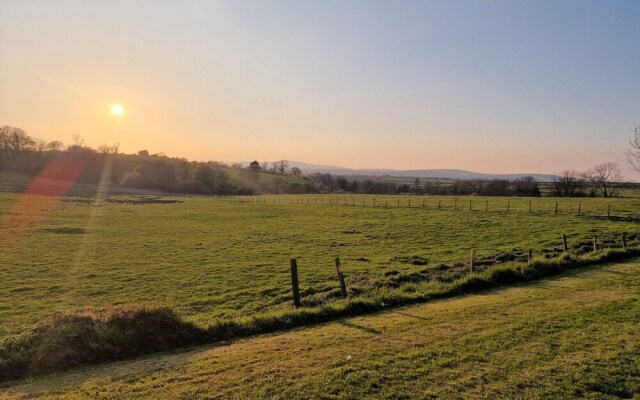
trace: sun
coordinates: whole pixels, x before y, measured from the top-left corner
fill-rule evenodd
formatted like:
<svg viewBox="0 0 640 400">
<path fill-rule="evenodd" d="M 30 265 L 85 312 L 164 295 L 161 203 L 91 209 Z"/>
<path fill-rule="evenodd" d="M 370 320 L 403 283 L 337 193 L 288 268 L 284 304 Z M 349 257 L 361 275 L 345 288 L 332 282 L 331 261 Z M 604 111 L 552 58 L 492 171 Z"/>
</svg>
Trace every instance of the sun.
<svg viewBox="0 0 640 400">
<path fill-rule="evenodd" d="M 122 105 L 118 104 L 112 104 L 110 108 L 111 113 L 116 116 L 120 116 L 120 115 L 124 114 L 124 109 Z"/>
</svg>

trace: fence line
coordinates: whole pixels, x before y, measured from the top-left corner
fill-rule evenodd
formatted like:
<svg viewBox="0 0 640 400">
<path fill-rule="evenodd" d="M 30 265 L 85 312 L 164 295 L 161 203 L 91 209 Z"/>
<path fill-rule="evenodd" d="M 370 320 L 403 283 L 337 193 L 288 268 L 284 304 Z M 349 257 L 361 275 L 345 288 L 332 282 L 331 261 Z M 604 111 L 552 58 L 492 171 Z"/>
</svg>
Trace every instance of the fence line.
<svg viewBox="0 0 640 400">
<path fill-rule="evenodd" d="M 602 236 L 594 235 L 592 239 L 592 246 L 589 250 L 583 251 L 585 247 L 589 247 L 587 243 L 581 242 L 573 243 L 568 240 L 570 236 L 574 237 L 578 234 L 569 235 L 562 233 L 558 245 L 562 244 L 562 249 L 555 248 L 550 251 L 543 249 L 538 251 L 539 254 L 543 254 L 546 259 L 557 257 L 572 250 L 577 252 L 579 256 L 585 253 L 608 249 L 620 248 L 626 250 L 628 245 L 627 240 L 627 235 L 624 233 L 614 235 L 619 238 L 619 241 L 602 241 L 602 243 L 617 244 L 616 246 L 598 246 L 598 240 Z M 456 265 L 458 271 L 464 274 L 471 274 L 482 271 L 478 268 L 482 265 L 485 269 L 491 266 L 509 262 L 524 262 L 531 263 L 534 259 L 534 251 L 530 247 L 523 256 L 519 256 L 503 261 L 496 261 L 495 257 L 492 261 L 483 260 L 479 258 L 479 253 L 476 248 L 472 248 L 470 254 L 468 264 L 460 263 L 456 263 L 453 268 L 455 273 Z M 291 270 L 292 296 L 294 307 L 299 308 L 302 304 L 300 296 L 298 268 L 297 259 L 290 259 Z M 335 261 L 338 281 L 342 298 L 345 299 L 349 297 L 342 264 L 340 258 L 336 256 Z M 413 279 L 408 282 L 417 282 L 431 278 L 421 278 L 413 273 Z M 428 271 L 437 274 L 441 270 L 434 268 Z M 636 245 L 638 244 L 638 239 L 635 233 L 634 238 Z M 426 274 L 424 269 L 417 274 Z M 451 271 L 451 269 L 447 269 L 443 271 Z"/>
<path fill-rule="evenodd" d="M 564 204 L 548 198 L 542 198 L 537 201 L 533 199 L 509 200 L 504 199 L 491 201 L 485 198 L 484 207 L 478 207 L 475 202 L 476 198 L 440 197 L 430 196 L 420 199 L 416 197 L 412 198 L 403 196 L 373 195 L 362 195 L 361 200 L 356 201 L 357 195 L 348 196 L 344 195 L 265 195 L 239 196 L 197 195 L 183 195 L 192 198 L 204 198 L 233 203 L 261 203 L 302 204 L 318 206 L 322 205 L 356 207 L 397 209 L 466 211 L 471 212 L 494 212 L 564 215 L 614 217 L 632 217 L 640 220 L 640 201 L 633 205 L 638 207 L 636 211 L 628 209 L 629 204 L 621 204 L 615 207 L 612 203 L 619 200 L 630 201 L 622 199 L 612 200 L 606 204 L 601 200 L 596 200 L 601 204 L 587 204 L 563 199 Z M 460 208 L 460 203 L 467 204 Z M 395 201 L 389 202 L 393 197 Z"/>
</svg>

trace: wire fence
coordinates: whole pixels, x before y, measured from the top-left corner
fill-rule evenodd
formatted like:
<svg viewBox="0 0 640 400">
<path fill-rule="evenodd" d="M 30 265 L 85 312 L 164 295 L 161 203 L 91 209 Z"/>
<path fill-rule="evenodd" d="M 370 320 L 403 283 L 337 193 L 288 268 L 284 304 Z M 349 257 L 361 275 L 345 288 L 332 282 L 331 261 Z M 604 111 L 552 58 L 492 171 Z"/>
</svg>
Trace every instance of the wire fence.
<svg viewBox="0 0 640 400">
<path fill-rule="evenodd" d="M 385 271 L 384 275 L 371 277 L 363 282 L 360 278 L 345 280 L 345 272 L 349 274 L 349 261 L 342 263 L 339 257 L 335 258 L 336 275 L 340 290 L 323 285 L 324 289 L 304 288 L 304 298 L 301 294 L 299 279 L 298 259 L 290 259 L 293 305 L 297 308 L 303 306 L 318 306 L 333 298 L 341 297 L 346 299 L 351 295 L 357 295 L 367 290 L 378 287 L 387 287 L 396 288 L 402 285 L 430 281 L 435 281 L 443 283 L 450 283 L 467 275 L 484 271 L 496 265 L 513 262 L 529 263 L 537 259 L 552 259 L 568 254 L 578 258 L 604 250 L 617 249 L 630 251 L 629 256 L 638 255 L 638 248 L 640 244 L 640 236 L 636 233 L 606 233 L 601 235 L 569 234 L 563 234 L 559 236 L 557 246 L 544 249 L 515 249 L 511 251 L 493 250 L 485 249 L 481 251 L 475 248 L 471 249 L 469 256 L 466 260 L 462 260 L 448 264 L 435 264 L 427 266 L 426 260 L 420 257 L 409 257 L 398 261 L 423 267 L 412 272 L 400 272 L 396 270 Z"/>
<path fill-rule="evenodd" d="M 541 247 L 522 244 L 518 247 L 503 247 L 479 243 L 456 246 L 456 255 L 448 260 L 428 260 L 427 255 L 393 256 L 390 260 L 394 262 L 378 273 L 352 271 L 350 267 L 355 263 L 370 260 L 361 258 L 350 258 L 347 253 L 345 259 L 336 259 L 336 277 L 340 288 L 305 288 L 300 295 L 299 274 L 304 278 L 304 269 L 298 270 L 299 262 L 304 266 L 305 259 L 292 259 L 290 267 L 295 306 L 319 305 L 332 298 L 356 295 L 373 287 L 385 286 L 397 287 L 406 283 L 429 281 L 450 282 L 473 273 L 481 272 L 499 264 L 514 262 L 526 263 L 536 259 L 552 259 L 568 254 L 579 258 L 608 249 L 630 249 L 636 255 L 640 244 L 640 234 L 630 224 L 611 225 L 611 230 L 597 232 L 593 230 L 558 234 L 557 239 Z M 210 199 L 242 207 L 247 206 L 274 205 L 302 207 L 335 207 L 364 208 L 405 212 L 426 212 L 493 213 L 521 215 L 526 214 L 545 216 L 586 216 L 631 222 L 640 221 L 640 200 L 616 198 L 557 198 L 547 197 L 531 198 L 507 197 L 371 195 L 335 195 L 279 195 L 233 196 L 187 195 L 187 197 Z M 400 268 L 400 265 L 414 265 L 416 269 Z"/>
<path fill-rule="evenodd" d="M 231 203 L 257 203 L 290 204 L 314 206 L 339 206 L 396 209 L 484 212 L 541 214 L 548 215 L 576 215 L 606 217 L 620 219 L 640 220 L 640 200 L 636 199 L 614 198 L 610 199 L 596 198 L 556 198 L 540 197 L 536 198 L 480 197 L 423 196 L 363 195 L 273 195 L 237 196 L 185 195 L 194 198 L 206 198 Z"/>
</svg>

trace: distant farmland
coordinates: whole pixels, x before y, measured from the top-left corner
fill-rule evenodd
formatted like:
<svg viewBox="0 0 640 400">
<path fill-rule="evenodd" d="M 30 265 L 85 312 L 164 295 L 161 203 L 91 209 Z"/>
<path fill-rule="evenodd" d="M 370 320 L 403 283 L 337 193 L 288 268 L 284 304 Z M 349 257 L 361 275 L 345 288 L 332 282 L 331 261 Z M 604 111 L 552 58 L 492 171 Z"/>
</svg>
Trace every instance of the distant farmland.
<svg viewBox="0 0 640 400">
<path fill-rule="evenodd" d="M 190 321 L 205 326 L 215 319 L 227 319 L 292 308 L 289 260 L 297 257 L 303 306 L 312 307 L 341 301 L 333 258 L 341 257 L 350 296 L 359 296 L 397 286 L 411 293 L 430 285 L 444 284 L 467 273 L 470 250 L 477 250 L 479 270 L 508 261 L 526 261 L 528 249 L 537 257 L 554 257 L 562 252 L 561 233 L 567 234 L 570 252 L 590 253 L 595 234 L 599 247 L 620 247 L 623 232 L 632 247 L 638 242 L 639 199 L 594 199 L 510 198 L 319 195 L 228 198 L 148 197 L 141 196 L 92 198 L 68 197 L 43 209 L 36 195 L 20 211 L 13 208 L 20 194 L 4 193 L 0 195 L 0 213 L 9 226 L 1 244 L 0 263 L 2 306 L 0 310 L 0 337 L 15 334 L 53 312 L 80 308 L 130 304 L 171 307 Z"/>
</svg>

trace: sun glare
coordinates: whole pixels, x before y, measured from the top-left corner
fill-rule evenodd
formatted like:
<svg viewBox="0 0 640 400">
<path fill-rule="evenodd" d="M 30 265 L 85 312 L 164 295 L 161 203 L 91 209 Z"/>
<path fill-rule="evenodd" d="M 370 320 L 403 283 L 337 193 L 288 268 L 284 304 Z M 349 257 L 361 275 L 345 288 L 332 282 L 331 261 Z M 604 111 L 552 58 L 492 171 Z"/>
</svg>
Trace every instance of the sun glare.
<svg viewBox="0 0 640 400">
<path fill-rule="evenodd" d="M 119 104 L 112 104 L 110 108 L 112 114 L 116 116 L 122 115 L 124 112 L 124 108 Z"/>
</svg>

